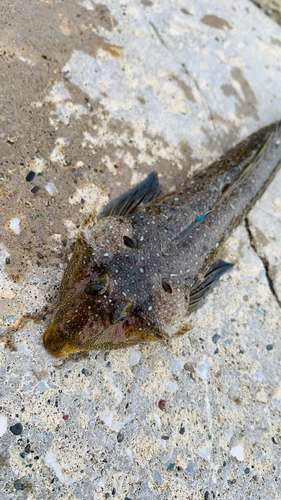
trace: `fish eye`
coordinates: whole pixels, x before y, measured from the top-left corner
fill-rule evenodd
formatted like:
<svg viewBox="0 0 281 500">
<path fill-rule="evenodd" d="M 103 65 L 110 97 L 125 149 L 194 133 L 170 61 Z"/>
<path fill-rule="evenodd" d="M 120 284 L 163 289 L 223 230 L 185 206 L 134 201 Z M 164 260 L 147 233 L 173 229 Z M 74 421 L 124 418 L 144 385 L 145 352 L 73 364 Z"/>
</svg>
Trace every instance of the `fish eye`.
<svg viewBox="0 0 281 500">
<path fill-rule="evenodd" d="M 136 244 L 135 243 L 131 238 L 127 236 L 123 236 L 123 239 L 124 245 L 128 247 L 129 248 L 136 248 Z"/>
<path fill-rule="evenodd" d="M 163 280 L 162 279 L 162 284 L 163 290 L 167 293 L 172 294 L 172 288 L 167 281 Z"/>
<path fill-rule="evenodd" d="M 86 286 L 84 290 L 85 293 L 90 296 L 96 296 L 101 295 L 105 293 L 108 287 L 109 283 L 109 276 L 106 272 L 100 276 L 91 278 L 89 282 Z"/>
</svg>

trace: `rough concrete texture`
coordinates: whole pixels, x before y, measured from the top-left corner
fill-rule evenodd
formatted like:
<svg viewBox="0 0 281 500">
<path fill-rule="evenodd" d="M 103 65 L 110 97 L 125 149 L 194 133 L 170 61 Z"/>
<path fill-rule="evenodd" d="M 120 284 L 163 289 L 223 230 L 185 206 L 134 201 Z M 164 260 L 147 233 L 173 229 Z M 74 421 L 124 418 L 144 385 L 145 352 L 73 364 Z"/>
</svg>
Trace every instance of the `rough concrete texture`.
<svg viewBox="0 0 281 500">
<path fill-rule="evenodd" d="M 41 336 L 49 323 L 57 289 L 70 255 L 78 226 L 93 207 L 98 210 L 107 200 L 120 194 L 154 170 L 158 172 L 164 192 L 183 185 L 190 176 L 254 130 L 281 117 L 280 87 L 281 69 L 281 28 L 251 2 L 190 1 L 108 0 L 102 5 L 92 1 L 22 0 L 2 3 L 1 32 L 0 172 L 1 218 L 1 342 L 0 431 L 1 499 L 94 499 L 115 498 L 136 500 L 173 499 L 281 499 L 280 459 L 281 433 L 281 346 L 280 335 L 281 313 L 281 203 L 281 173 L 224 248 L 222 256 L 236 265 L 209 297 L 205 306 L 191 317 L 195 329 L 182 338 L 118 352 L 96 352 L 72 356 L 59 362 L 44 350 Z"/>
</svg>

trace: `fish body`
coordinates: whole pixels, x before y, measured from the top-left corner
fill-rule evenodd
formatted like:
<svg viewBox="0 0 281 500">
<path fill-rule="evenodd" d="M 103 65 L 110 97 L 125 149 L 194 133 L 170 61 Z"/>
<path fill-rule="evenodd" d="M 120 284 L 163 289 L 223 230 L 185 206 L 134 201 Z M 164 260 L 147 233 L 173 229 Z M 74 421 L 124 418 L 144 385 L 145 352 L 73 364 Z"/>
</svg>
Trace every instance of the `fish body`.
<svg viewBox="0 0 281 500">
<path fill-rule="evenodd" d="M 54 355 L 60 357 L 76 351 L 94 349 L 115 349 L 153 340 L 166 339 L 183 334 L 192 327 L 187 321 L 190 314 L 203 303 L 205 297 L 216 284 L 222 274 L 233 266 L 215 257 L 234 228 L 238 226 L 271 181 L 281 165 L 281 122 L 266 127 L 252 135 L 194 177 L 183 190 L 159 197 L 158 177 L 154 172 L 142 183 L 109 204 L 97 218 L 92 215 L 83 223 L 69 264 L 62 280 L 51 324 L 44 334 L 44 345 Z"/>
</svg>

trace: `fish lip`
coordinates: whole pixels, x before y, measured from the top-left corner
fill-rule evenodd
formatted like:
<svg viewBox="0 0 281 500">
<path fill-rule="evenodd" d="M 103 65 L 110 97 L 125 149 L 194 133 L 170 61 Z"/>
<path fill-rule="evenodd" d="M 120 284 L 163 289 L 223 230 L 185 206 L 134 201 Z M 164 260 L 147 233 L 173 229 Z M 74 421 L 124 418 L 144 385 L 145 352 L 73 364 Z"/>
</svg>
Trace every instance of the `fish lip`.
<svg viewBox="0 0 281 500">
<path fill-rule="evenodd" d="M 55 357 L 59 358 L 64 357 L 71 353 L 76 351 L 76 349 L 70 345 L 68 341 L 63 338 L 63 334 L 56 326 L 53 320 L 52 322 L 45 332 L 43 338 L 43 342 L 44 346 L 49 352 L 51 354 Z"/>
</svg>

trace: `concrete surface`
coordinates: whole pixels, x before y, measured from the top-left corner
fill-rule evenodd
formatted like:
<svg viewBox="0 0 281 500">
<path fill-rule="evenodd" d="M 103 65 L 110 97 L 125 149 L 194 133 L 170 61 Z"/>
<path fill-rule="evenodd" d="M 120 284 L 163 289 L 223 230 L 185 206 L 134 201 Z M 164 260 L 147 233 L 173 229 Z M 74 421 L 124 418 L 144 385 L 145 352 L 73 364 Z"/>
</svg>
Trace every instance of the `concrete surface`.
<svg viewBox="0 0 281 500">
<path fill-rule="evenodd" d="M 137 500 L 171 499 L 281 499 L 280 461 L 281 431 L 281 344 L 280 340 L 281 262 L 281 173 L 242 225 L 236 230 L 221 256 L 236 265 L 209 297 L 205 306 L 191 317 L 195 328 L 184 338 L 117 352 L 99 352 L 72 356 L 59 362 L 43 350 L 42 334 L 49 323 L 57 289 L 72 249 L 78 226 L 93 207 L 98 210 L 108 199 L 115 197 L 154 170 L 158 172 L 164 192 L 183 185 L 187 178 L 253 131 L 281 117 L 280 85 L 281 69 L 281 27 L 251 2 L 189 1 L 114 0 L 99 4 L 92 1 L 23 0 L 2 3 L 0 50 L 1 80 L 0 120 L 1 270 L 1 340 L 0 433 L 1 499 L 95 499 L 113 498 Z"/>
</svg>

